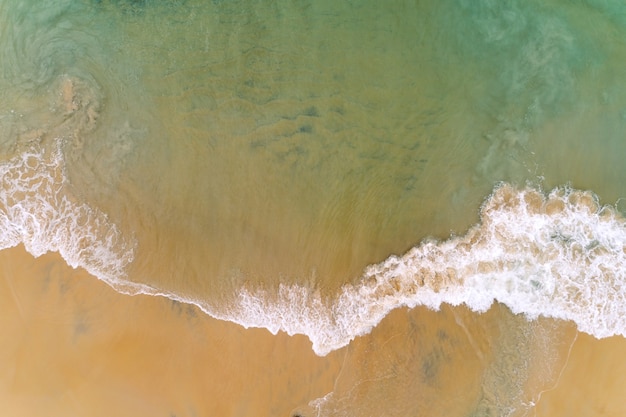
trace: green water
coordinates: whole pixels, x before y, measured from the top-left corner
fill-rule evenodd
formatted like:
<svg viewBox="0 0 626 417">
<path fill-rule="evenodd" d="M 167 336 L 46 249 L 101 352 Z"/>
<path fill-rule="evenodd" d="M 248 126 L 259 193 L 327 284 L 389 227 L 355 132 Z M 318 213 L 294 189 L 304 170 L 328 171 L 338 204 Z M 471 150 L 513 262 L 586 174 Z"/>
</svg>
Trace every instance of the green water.
<svg viewBox="0 0 626 417">
<path fill-rule="evenodd" d="M 6 2 L 1 6 L 0 127 L 2 154 L 7 158 L 32 146 L 50 148 L 61 139 L 72 196 L 104 212 L 137 246 L 127 279 L 196 298 L 213 301 L 227 297 L 243 285 L 273 287 L 280 282 L 310 285 L 332 295 L 343 283 L 358 281 L 364 266 L 403 252 L 427 237 L 443 238 L 464 231 L 478 220 L 478 207 L 498 181 L 549 187 L 570 182 L 575 187 L 592 189 L 610 203 L 622 197 L 626 170 L 622 166 L 625 103 L 621 78 L 623 15 L 619 4 L 584 2 L 573 4 L 504 1 L 380 2 L 96 1 Z"/>
</svg>

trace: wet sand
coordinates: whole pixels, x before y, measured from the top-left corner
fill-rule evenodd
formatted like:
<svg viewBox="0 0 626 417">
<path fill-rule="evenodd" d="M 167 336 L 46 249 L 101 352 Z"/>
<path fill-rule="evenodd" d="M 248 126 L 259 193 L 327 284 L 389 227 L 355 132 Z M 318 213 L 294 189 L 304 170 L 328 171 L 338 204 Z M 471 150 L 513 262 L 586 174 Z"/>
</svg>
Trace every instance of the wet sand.
<svg viewBox="0 0 626 417">
<path fill-rule="evenodd" d="M 497 304 L 485 314 L 476 314 L 463 307 L 443 306 L 439 313 L 425 308 L 395 310 L 367 336 L 357 338 L 347 347 L 320 358 L 312 352 L 310 342 L 303 336 L 273 335 L 262 329 L 249 329 L 210 318 L 194 307 L 159 297 L 121 295 L 82 270 L 67 267 L 56 253 L 34 259 L 20 247 L 1 251 L 0 332 L 3 342 L 0 352 L 0 401 L 9 415 L 89 416 L 264 416 L 313 415 L 346 416 L 372 415 L 389 416 L 429 416 L 501 415 L 508 406 L 519 410 L 512 415 L 525 415 L 538 392 L 551 387 L 565 358 L 569 326 L 545 320 L 529 322 Z M 606 374 L 609 363 L 596 360 L 605 367 L 589 377 L 589 370 L 577 368 L 576 372 L 586 372 L 583 382 L 595 379 L 600 386 L 611 378 Z M 552 400 L 564 382 L 558 389 L 544 394 L 539 410 L 565 410 L 558 400 Z M 588 353 L 577 346 L 569 361 L 583 361 Z M 586 350 L 596 346 L 588 340 Z"/>
<path fill-rule="evenodd" d="M 5 415 L 18 416 L 167 416 L 249 415 L 264 416 L 289 415 L 290 409 L 330 391 L 342 358 L 342 351 L 320 359 L 311 350 L 309 341 L 303 337 L 273 336 L 265 330 L 254 329 L 246 330 L 236 325 L 211 319 L 193 307 L 158 297 L 120 295 L 83 271 L 66 267 L 57 255 L 51 254 L 35 260 L 20 248 L 0 252 L 2 266 L 0 332 L 3 341 L 0 353 L 0 400 Z"/>
<path fill-rule="evenodd" d="M 535 416 L 539 417 L 548 416 L 552 417 L 567 416 L 615 416 L 626 415 L 626 404 L 623 398 L 623 394 L 626 383 L 626 339 L 619 337 L 615 337 L 599 340 L 581 332 L 572 348 L 570 357 L 558 383 L 554 389 L 544 393 L 537 405 Z"/>
</svg>

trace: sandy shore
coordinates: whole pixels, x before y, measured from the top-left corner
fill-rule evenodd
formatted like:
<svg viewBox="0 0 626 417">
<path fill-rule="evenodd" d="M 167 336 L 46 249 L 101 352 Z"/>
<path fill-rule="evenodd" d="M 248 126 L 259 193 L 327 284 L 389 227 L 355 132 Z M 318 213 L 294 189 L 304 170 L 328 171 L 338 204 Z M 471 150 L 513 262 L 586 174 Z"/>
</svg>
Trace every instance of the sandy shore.
<svg viewBox="0 0 626 417">
<path fill-rule="evenodd" d="M 130 297 L 119 294 L 84 272 L 67 267 L 57 255 L 51 254 L 35 260 L 20 248 L 0 252 L 1 273 L 0 288 L 0 332 L 3 342 L 0 349 L 0 401 L 7 416 L 171 416 L 244 415 L 267 416 L 288 415 L 295 407 L 330 392 L 342 358 L 342 351 L 321 359 L 310 350 L 310 342 L 304 337 L 273 336 L 265 330 L 246 330 L 236 325 L 211 319 L 193 307 L 172 302 L 168 299 L 143 296 Z"/>
<path fill-rule="evenodd" d="M 210 318 L 193 307 L 157 297 L 121 295 L 83 271 L 68 268 L 57 254 L 49 254 L 35 260 L 20 247 L 0 252 L 0 336 L 0 402 L 8 416 L 209 416 L 272 416 L 309 415 L 460 416 L 481 412 L 499 415 L 508 407 L 518 408 L 514 415 L 560 416 L 573 415 L 619 415 L 626 412 L 620 394 L 626 380 L 626 341 L 620 338 L 598 341 L 585 335 L 578 336 L 556 388 L 545 392 L 534 409 L 530 406 L 539 391 L 551 388 L 568 354 L 572 327 L 561 328 L 548 321 L 529 322 L 498 305 L 484 314 L 476 314 L 463 307 L 444 306 L 438 313 L 424 308 L 394 310 L 372 333 L 325 357 L 315 356 L 306 337 L 274 336 L 262 329 L 249 329 Z M 545 336 L 554 330 L 565 337 L 553 347 L 541 344 L 561 340 Z"/>
<path fill-rule="evenodd" d="M 626 404 L 623 399 L 623 394 L 626 381 L 626 339 L 619 337 L 598 340 L 588 335 L 581 333 L 573 346 L 566 366 L 555 388 L 543 394 L 535 409 L 537 417 L 582 416 L 617 416 L 626 415 Z"/>
</svg>

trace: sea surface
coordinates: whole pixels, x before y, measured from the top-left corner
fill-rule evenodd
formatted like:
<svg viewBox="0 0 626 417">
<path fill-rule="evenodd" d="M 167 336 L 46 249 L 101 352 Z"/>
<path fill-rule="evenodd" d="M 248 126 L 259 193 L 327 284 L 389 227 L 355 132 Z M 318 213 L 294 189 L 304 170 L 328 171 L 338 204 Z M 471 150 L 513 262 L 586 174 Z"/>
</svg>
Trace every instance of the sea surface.
<svg viewBox="0 0 626 417">
<path fill-rule="evenodd" d="M 489 416 L 626 415 L 620 389 L 626 381 L 626 7 L 621 0 L 556 1 L 474 0 L 315 0 L 240 1 L 236 0 L 0 0 L 0 383 L 0 415 L 27 416 Z"/>
</svg>

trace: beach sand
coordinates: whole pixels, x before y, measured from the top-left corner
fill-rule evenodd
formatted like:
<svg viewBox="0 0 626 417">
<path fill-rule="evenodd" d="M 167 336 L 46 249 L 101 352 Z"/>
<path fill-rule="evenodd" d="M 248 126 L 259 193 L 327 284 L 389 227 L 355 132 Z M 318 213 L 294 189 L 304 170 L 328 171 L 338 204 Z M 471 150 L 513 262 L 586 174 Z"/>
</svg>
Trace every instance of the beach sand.
<svg viewBox="0 0 626 417">
<path fill-rule="evenodd" d="M 626 364 L 623 360 L 626 356 L 626 339 L 619 337 L 614 337 L 600 340 L 580 332 L 572 348 L 569 358 L 557 385 L 551 390 L 544 392 L 535 409 L 537 417 L 582 416 L 617 416 L 626 415 L 626 405 L 623 400 L 624 385 L 626 387 Z"/>
<path fill-rule="evenodd" d="M 265 330 L 255 329 L 246 330 L 234 324 L 211 319 L 192 306 L 181 304 L 159 297 L 121 295 L 81 270 L 72 270 L 54 253 L 35 260 L 20 247 L 0 252 L 2 271 L 0 336 L 3 341 L 0 353 L 1 372 L 0 399 L 3 414 L 14 416 L 167 416 L 246 415 L 267 416 L 288 415 L 292 408 L 326 394 L 331 390 L 343 356 L 341 350 L 323 358 L 316 357 L 305 337 L 274 336 Z"/>
<path fill-rule="evenodd" d="M 421 308 L 393 310 L 369 335 L 356 338 L 351 344 L 324 357 L 315 356 L 306 336 L 272 335 L 265 329 L 248 329 L 211 318 L 193 306 L 158 297 L 121 295 L 81 269 L 70 269 L 56 253 L 35 259 L 19 247 L 0 252 L 2 270 L 0 334 L 4 342 L 0 351 L 0 362 L 5 364 L 0 379 L 0 401 L 9 416 L 45 415 L 50 416 L 193 416 L 216 415 L 251 416 L 309 415 L 452 416 L 486 413 L 501 415 L 508 406 L 517 410 L 513 415 L 527 415 L 539 392 L 552 388 L 565 361 L 574 332 L 570 325 L 543 319 L 530 322 L 497 304 L 486 313 L 476 314 L 464 307 L 443 306 L 439 312 Z M 569 360 L 574 369 L 566 368 L 556 389 L 544 393 L 537 409 L 538 415 L 566 415 L 565 399 L 584 398 L 589 409 L 609 398 L 617 401 L 617 394 L 589 394 L 590 385 L 598 387 L 617 381 L 616 368 L 597 349 L 624 349 L 624 340 L 599 342 L 580 336 Z M 577 383 L 569 382 L 571 372 L 577 375 Z M 597 358 L 590 364 L 585 359 L 590 356 Z"/>
</svg>

